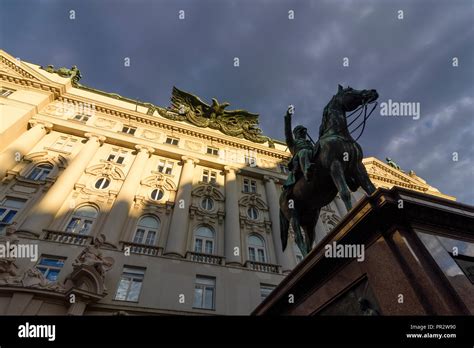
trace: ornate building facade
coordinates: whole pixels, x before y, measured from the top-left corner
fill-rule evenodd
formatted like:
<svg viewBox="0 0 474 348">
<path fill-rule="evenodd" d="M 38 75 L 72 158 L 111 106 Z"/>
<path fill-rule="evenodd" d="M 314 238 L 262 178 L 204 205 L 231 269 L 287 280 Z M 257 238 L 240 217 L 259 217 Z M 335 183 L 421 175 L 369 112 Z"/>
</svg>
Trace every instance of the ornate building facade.
<svg viewBox="0 0 474 348">
<path fill-rule="evenodd" d="M 0 250 L 3 254 L 0 260 L 0 314 L 71 314 L 75 315 L 116 314 L 249 314 L 296 265 L 302 257 L 292 240 L 285 252 L 281 251 L 278 196 L 287 173 L 286 164 L 290 156 L 284 143 L 263 136 L 257 126 L 259 116 L 238 110 L 233 112 L 223 111 L 226 106 L 216 101 L 204 108 L 196 104 L 193 96 L 178 90 L 173 91 L 172 107 L 164 108 L 93 89 L 80 84 L 80 70 L 39 66 L 19 60 L 0 50 L 1 97 L 0 103 Z M 375 186 L 387 188 L 395 185 L 450 199 L 411 172 L 406 173 L 375 158 L 368 158 L 363 161 Z M 322 210 L 316 233 L 318 242 L 334 227 L 347 212 L 341 200 L 337 198 Z M 353 193 L 354 203 L 363 197 L 363 192 Z M 20 256 L 20 250 L 31 254 Z"/>
</svg>

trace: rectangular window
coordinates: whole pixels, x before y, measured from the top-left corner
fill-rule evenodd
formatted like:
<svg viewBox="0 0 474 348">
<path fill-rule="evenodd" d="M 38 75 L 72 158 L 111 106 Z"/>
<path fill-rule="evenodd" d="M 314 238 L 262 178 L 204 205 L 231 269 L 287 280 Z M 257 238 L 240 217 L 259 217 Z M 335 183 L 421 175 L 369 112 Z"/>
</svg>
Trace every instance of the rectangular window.
<svg viewBox="0 0 474 348">
<path fill-rule="evenodd" d="M 214 277 L 196 276 L 196 281 L 195 286 L 193 308 L 209 309 L 215 309 L 215 293 L 216 281 Z"/>
<path fill-rule="evenodd" d="M 196 238 L 195 241 L 195 246 L 194 251 L 197 252 L 202 253 L 202 244 L 203 240 L 199 238 Z"/>
<path fill-rule="evenodd" d="M 137 128 L 136 127 L 128 126 L 123 126 L 122 131 L 122 133 L 133 135 L 134 135 Z"/>
<path fill-rule="evenodd" d="M 52 282 L 57 281 L 60 272 L 64 265 L 66 258 L 62 257 L 52 256 L 42 256 L 36 266 L 37 269 L 42 272 L 46 279 Z"/>
<path fill-rule="evenodd" d="M 141 268 L 131 267 L 127 267 L 125 266 L 119 283 L 115 297 L 115 300 L 126 301 L 138 302 L 139 297 L 145 273 L 145 269 Z"/>
<path fill-rule="evenodd" d="M 0 95 L 1 97 L 5 97 L 5 98 L 12 94 L 12 93 L 16 91 L 15 90 L 7 88 L 2 87 L 0 90 Z"/>
<path fill-rule="evenodd" d="M 216 171 L 208 170 L 204 169 L 203 172 L 202 178 L 202 182 L 207 183 L 216 183 L 217 181 L 217 173 Z"/>
<path fill-rule="evenodd" d="M 86 114 L 76 114 L 73 119 L 83 123 L 85 123 L 89 120 L 91 116 Z"/>
<path fill-rule="evenodd" d="M 60 136 L 51 147 L 52 149 L 61 151 L 70 152 L 71 152 L 77 142 L 77 139 L 64 136 Z"/>
<path fill-rule="evenodd" d="M 5 228 L 12 222 L 14 218 L 22 207 L 23 207 L 27 200 L 19 198 L 11 197 L 7 197 L 3 199 L 0 205 L 0 234 L 3 233 Z"/>
<path fill-rule="evenodd" d="M 219 149 L 217 148 L 212 147 L 208 146 L 207 149 L 207 154 L 213 155 L 214 156 L 218 156 Z"/>
<path fill-rule="evenodd" d="M 260 284 L 260 290 L 261 300 L 263 301 L 275 288 L 275 286 L 273 285 L 264 284 Z"/>
<path fill-rule="evenodd" d="M 127 151 L 114 149 L 109 155 L 107 159 L 107 161 L 113 162 L 119 164 L 123 164 L 125 161 L 126 157 L 128 154 L 128 152 Z"/>
<path fill-rule="evenodd" d="M 246 193 L 256 193 L 257 191 L 257 185 L 256 180 L 246 179 L 244 179 L 243 182 L 243 191 Z"/>
<path fill-rule="evenodd" d="M 173 170 L 174 162 L 170 161 L 163 160 L 159 160 L 158 165 L 158 172 L 166 174 L 171 175 Z"/>
<path fill-rule="evenodd" d="M 156 232 L 154 231 L 148 231 L 148 232 L 145 243 L 147 245 L 154 245 L 155 243 L 156 236 Z"/>
<path fill-rule="evenodd" d="M 142 244 L 145 232 L 143 229 L 137 229 L 137 230 L 134 237 L 133 242 L 134 243 L 138 244 Z"/>
<path fill-rule="evenodd" d="M 177 146 L 179 142 L 179 139 L 178 138 L 168 137 L 167 136 L 165 143 L 168 144 Z"/>
</svg>

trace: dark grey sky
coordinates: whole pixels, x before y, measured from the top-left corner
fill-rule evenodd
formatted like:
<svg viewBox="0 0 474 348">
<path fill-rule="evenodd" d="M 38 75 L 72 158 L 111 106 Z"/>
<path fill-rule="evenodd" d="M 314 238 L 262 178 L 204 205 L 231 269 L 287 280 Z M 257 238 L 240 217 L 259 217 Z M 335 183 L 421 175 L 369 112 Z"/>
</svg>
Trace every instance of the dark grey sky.
<svg viewBox="0 0 474 348">
<path fill-rule="evenodd" d="M 95 0 L 55 1 L 0 0 L 1 47 L 14 56 L 41 65 L 70 66 L 76 64 L 83 74 L 82 84 L 168 107 L 172 86 L 191 92 L 208 101 L 213 97 L 231 102 L 231 108 L 244 108 L 260 114 L 260 123 L 265 134 L 283 140 L 282 118 L 288 104 L 296 105 L 295 123 L 306 124 L 313 138 L 317 137 L 322 111 L 340 83 L 358 89 L 377 89 L 380 95 L 379 101 L 420 102 L 422 115 L 418 121 L 408 117 L 381 117 L 378 108 L 360 141 L 366 156 L 391 157 L 405 170 L 412 170 L 446 194 L 457 196 L 459 201 L 474 205 L 474 115 L 473 70 L 474 52 L 473 0 L 371 1 L 367 0 L 349 1 L 336 0 L 326 1 L 203 0 L 187 1 L 136 0 L 104 1 Z M 350 58 L 350 67 L 342 67 L 343 56 Z M 452 67 L 452 57 L 459 57 L 459 68 Z M 131 67 L 124 67 L 124 57 L 131 57 Z M 185 20 L 178 19 L 178 10 L 185 10 Z M 404 20 L 397 19 L 397 10 L 404 10 Z M 69 20 L 69 10 L 75 10 L 76 20 Z M 288 10 L 294 10 L 295 20 L 288 20 Z M 240 58 L 240 67 L 234 67 L 234 57 Z M 459 154 L 458 162 L 452 160 L 453 151 Z"/>
</svg>

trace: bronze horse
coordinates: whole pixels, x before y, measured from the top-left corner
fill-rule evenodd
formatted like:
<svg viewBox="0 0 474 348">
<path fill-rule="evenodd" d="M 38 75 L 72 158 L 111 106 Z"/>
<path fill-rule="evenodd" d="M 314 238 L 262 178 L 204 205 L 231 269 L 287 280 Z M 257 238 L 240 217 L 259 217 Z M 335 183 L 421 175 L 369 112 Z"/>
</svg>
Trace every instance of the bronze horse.
<svg viewBox="0 0 474 348">
<path fill-rule="evenodd" d="M 367 110 L 367 104 L 377 103 L 378 94 L 376 90 L 355 90 L 349 87 L 345 89 L 339 85 L 338 90 L 324 109 L 318 140 L 313 148 L 310 182 L 306 181 L 300 170 L 296 172 L 296 181 L 294 185 L 283 191 L 280 197 L 280 227 L 283 252 L 286 248 L 288 239 L 290 220 L 295 234 L 295 241 L 304 256 L 311 250 L 315 235 L 315 228 L 321 208 L 332 202 L 338 191 L 348 211 L 352 208 L 350 191 L 356 191 L 360 186 L 370 196 L 376 189 L 370 180 L 362 162 L 363 156 L 362 148 L 351 136 L 348 127 L 346 112 Z M 365 114 L 363 122 L 364 128 L 367 117 Z"/>
</svg>

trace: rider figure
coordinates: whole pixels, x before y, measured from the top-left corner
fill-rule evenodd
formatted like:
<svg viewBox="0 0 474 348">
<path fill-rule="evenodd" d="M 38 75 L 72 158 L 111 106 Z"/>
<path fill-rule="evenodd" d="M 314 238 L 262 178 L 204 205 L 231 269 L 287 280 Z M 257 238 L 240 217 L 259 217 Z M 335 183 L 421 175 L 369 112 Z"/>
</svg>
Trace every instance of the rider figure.
<svg viewBox="0 0 474 348">
<path fill-rule="evenodd" d="M 299 168 L 302 171 L 304 176 L 307 181 L 311 181 L 311 167 L 312 165 L 311 160 L 313 156 L 313 145 L 311 141 L 307 139 L 307 128 L 301 125 L 296 126 L 293 130 L 293 135 L 291 129 L 291 116 L 294 112 L 293 106 L 290 106 L 287 111 L 285 118 L 285 134 L 286 142 L 290 151 L 293 156 L 288 164 L 288 168 L 290 172 L 286 181 L 283 186 L 284 186 L 285 190 L 296 183 L 296 173 Z"/>
</svg>

